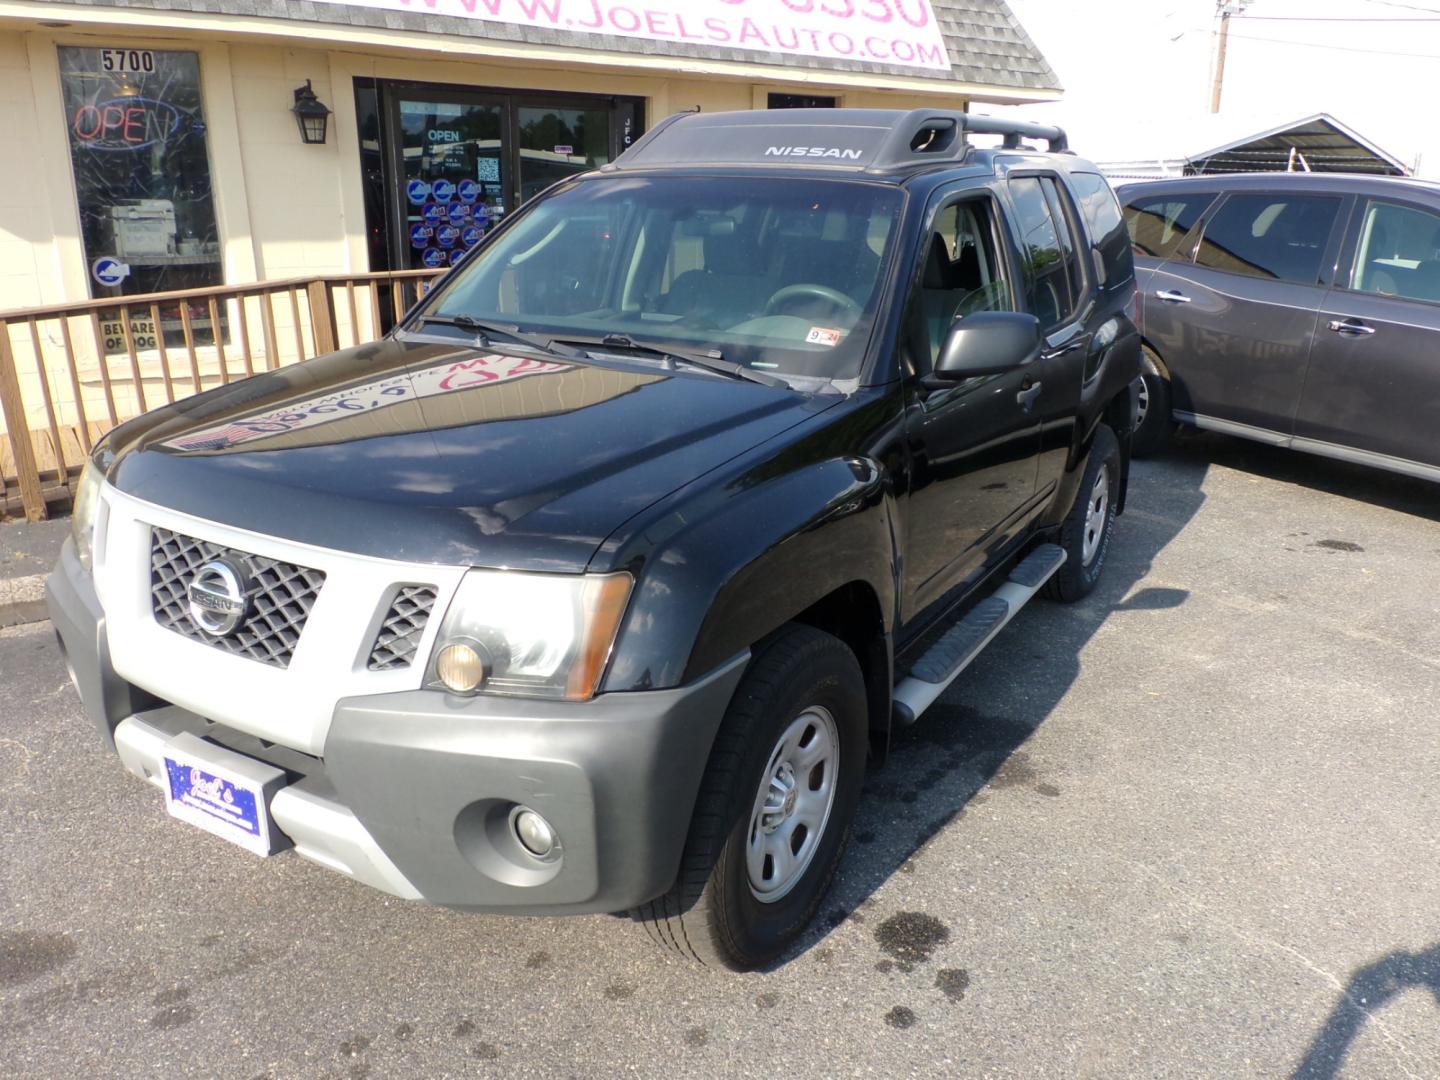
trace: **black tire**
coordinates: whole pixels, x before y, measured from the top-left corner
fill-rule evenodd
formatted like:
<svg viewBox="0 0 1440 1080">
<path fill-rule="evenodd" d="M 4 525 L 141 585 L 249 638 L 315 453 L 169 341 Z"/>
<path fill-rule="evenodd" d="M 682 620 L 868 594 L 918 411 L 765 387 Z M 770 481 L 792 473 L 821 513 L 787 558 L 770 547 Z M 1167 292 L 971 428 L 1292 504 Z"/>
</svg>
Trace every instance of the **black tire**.
<svg viewBox="0 0 1440 1080">
<path fill-rule="evenodd" d="M 864 680 L 852 651 L 838 639 L 811 627 L 792 625 L 773 637 L 757 652 L 722 721 L 702 783 L 677 879 L 669 892 L 631 912 L 657 942 L 703 964 L 741 970 L 763 966 L 780 956 L 802 933 L 822 901 L 844 851 L 864 776 L 868 726 Z M 834 797 L 811 856 L 787 893 L 770 903 L 758 900 L 746 866 L 753 814 L 782 736 L 814 705 L 825 709 L 834 720 L 838 761 L 833 767 Z"/>
<path fill-rule="evenodd" d="M 1172 399 L 1170 382 L 1156 354 L 1147 346 L 1142 346 L 1142 372 L 1136 381 L 1143 410 L 1132 436 L 1132 456 L 1139 458 L 1161 453 L 1169 447 L 1175 427 L 1172 415 Z"/>
<path fill-rule="evenodd" d="M 1110 428 L 1102 424 L 1096 430 L 1089 455 L 1073 505 L 1063 521 L 1058 542 L 1067 554 L 1067 561 L 1047 582 L 1044 593 L 1049 598 L 1069 603 L 1082 599 L 1094 589 L 1103 572 L 1113 531 L 1121 471 L 1121 460 L 1118 440 Z M 1098 506 L 1103 488 L 1103 506 Z M 1101 484 L 1102 472 L 1106 480 Z"/>
</svg>

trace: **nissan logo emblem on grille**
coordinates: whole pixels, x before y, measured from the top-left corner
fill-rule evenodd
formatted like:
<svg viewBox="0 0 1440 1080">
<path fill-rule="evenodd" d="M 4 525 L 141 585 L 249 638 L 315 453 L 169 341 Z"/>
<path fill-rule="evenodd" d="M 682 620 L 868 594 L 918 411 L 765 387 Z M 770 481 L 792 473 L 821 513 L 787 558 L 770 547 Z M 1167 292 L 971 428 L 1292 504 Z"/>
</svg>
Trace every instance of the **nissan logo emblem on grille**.
<svg viewBox="0 0 1440 1080">
<path fill-rule="evenodd" d="M 224 637 L 238 628 L 246 615 L 248 574 L 227 560 L 217 559 L 206 563 L 200 567 L 187 589 L 190 616 L 197 626 L 205 633 L 213 637 Z"/>
</svg>

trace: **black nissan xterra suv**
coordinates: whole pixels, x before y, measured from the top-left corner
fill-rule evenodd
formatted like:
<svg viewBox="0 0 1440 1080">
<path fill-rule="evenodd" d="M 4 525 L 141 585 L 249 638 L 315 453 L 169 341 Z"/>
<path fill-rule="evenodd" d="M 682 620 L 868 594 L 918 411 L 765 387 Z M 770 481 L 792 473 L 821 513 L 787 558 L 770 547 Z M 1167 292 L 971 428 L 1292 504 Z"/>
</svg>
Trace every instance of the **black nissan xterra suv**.
<svg viewBox="0 0 1440 1080">
<path fill-rule="evenodd" d="M 1094 167 L 1067 152 L 1061 130 L 946 112 L 821 110 L 678 116 L 661 123 L 611 166 L 558 184 L 503 223 L 382 340 L 212 390 L 121 425 L 97 446 L 77 493 L 73 534 L 48 585 L 51 612 L 84 707 L 128 769 L 161 789 L 171 814 L 265 856 L 287 848 L 394 895 L 475 911 L 544 914 L 633 911 L 661 942 L 704 961 L 744 968 L 776 959 L 811 919 L 840 861 L 868 760 L 881 758 L 891 729 L 913 722 L 1036 592 L 1075 601 L 1096 585 L 1125 495 L 1139 355 L 1129 244 L 1113 194 Z M 975 132 L 1005 136 L 995 150 L 970 144 Z"/>
</svg>

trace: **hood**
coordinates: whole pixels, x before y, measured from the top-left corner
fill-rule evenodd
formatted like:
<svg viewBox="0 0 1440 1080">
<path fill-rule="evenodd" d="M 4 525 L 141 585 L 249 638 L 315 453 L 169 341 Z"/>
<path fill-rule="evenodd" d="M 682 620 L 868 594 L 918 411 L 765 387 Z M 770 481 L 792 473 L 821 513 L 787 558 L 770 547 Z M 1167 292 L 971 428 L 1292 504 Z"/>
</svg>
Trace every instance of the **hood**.
<svg viewBox="0 0 1440 1080">
<path fill-rule="evenodd" d="M 696 374 L 534 359 L 433 343 L 387 340 L 329 355 L 212 390 L 128 422 L 111 433 L 108 479 L 123 492 L 181 512 L 290 540 L 384 558 L 540 570 L 579 571 L 613 529 L 670 492 L 835 403 L 791 391 Z"/>
</svg>

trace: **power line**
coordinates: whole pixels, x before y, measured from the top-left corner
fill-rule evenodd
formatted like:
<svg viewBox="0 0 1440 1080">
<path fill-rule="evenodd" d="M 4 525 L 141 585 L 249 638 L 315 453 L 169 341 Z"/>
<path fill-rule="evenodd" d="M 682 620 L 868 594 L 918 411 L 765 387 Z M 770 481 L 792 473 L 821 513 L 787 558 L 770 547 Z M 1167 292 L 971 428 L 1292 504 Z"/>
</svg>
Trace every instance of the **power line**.
<svg viewBox="0 0 1440 1080">
<path fill-rule="evenodd" d="M 1293 16 L 1258 16 L 1244 15 L 1245 23 L 1262 21 L 1323 23 L 1366 23 L 1371 25 L 1392 23 L 1403 24 L 1440 22 L 1440 13 L 1434 16 L 1418 17 L 1315 17 Z"/>
<path fill-rule="evenodd" d="M 1381 56 L 1390 56 L 1440 61 L 1440 56 L 1433 53 L 1417 53 L 1370 49 L 1275 38 L 1247 35 L 1231 32 L 1231 37 L 1257 42 L 1313 48 Z"/>
<path fill-rule="evenodd" d="M 1397 0 L 1365 0 L 1368 2 L 1383 6 L 1407 10 L 1435 13 L 1440 13 L 1440 8 L 1404 3 Z"/>
</svg>

